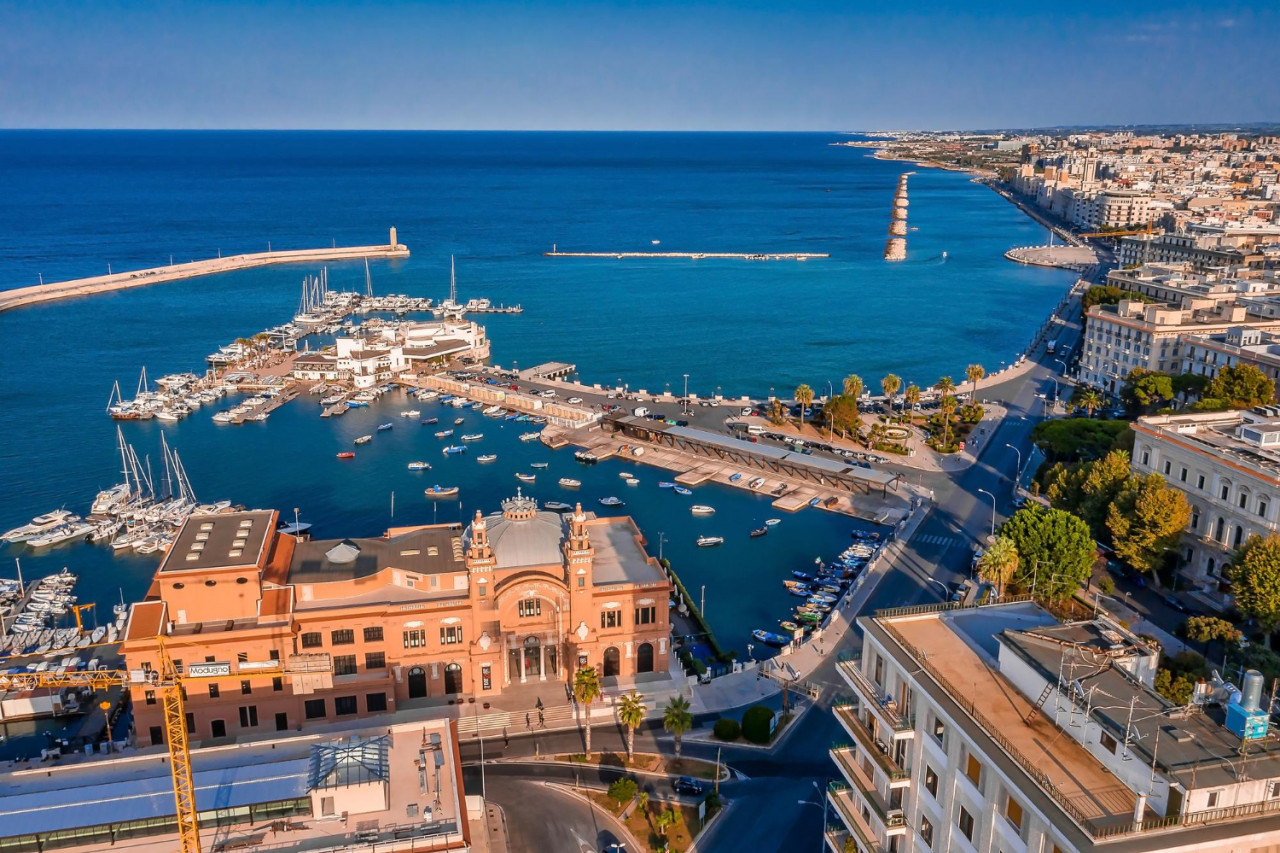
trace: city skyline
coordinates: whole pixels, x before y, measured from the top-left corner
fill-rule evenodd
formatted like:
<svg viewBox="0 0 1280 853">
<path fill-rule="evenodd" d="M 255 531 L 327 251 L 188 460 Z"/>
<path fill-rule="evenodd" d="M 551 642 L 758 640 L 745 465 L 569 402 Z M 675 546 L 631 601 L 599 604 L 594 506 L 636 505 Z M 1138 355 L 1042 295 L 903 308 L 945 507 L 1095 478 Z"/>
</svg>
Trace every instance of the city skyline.
<svg viewBox="0 0 1280 853">
<path fill-rule="evenodd" d="M 868 11 L 827 3 L 701 3 L 697 5 L 548 2 L 525 4 L 385 3 L 370 7 L 334 1 L 310 7 L 270 1 L 251 5 L 108 3 L 92 5 L 0 3 L 9 24 L 0 35 L 0 128 L 631 130 L 844 130 L 856 128 L 957 129 L 1077 125 L 1264 122 L 1280 116 L 1280 91 L 1261 83 L 1280 73 L 1272 45 L 1280 26 L 1280 12 L 1247 2 L 1210 10 L 1190 4 L 1130 4 L 1122 10 L 1100 3 L 1076 4 L 1068 11 L 1033 11 L 1003 2 L 974 11 L 931 2 L 905 13 Z"/>
</svg>

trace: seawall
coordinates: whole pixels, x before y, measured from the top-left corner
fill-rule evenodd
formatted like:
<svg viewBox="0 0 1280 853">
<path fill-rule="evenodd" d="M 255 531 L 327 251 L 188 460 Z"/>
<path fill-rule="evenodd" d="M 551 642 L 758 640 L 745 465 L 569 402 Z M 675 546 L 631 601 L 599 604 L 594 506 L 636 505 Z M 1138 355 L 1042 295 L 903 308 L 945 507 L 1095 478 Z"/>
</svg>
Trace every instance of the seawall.
<svg viewBox="0 0 1280 853">
<path fill-rule="evenodd" d="M 340 247 L 242 254 L 153 268 L 44 284 L 0 291 L 0 311 L 67 298 L 86 296 L 154 284 L 269 265 L 310 262 L 324 262 L 368 258 L 409 257 L 407 246 L 393 242 L 377 246 Z"/>
</svg>

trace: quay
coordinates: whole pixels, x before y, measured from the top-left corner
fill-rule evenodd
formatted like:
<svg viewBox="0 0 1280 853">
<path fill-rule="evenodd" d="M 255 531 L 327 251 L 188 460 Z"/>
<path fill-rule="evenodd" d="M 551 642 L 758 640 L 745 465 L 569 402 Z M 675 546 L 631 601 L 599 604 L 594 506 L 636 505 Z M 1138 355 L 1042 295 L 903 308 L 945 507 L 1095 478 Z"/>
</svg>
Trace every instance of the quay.
<svg viewBox="0 0 1280 853">
<path fill-rule="evenodd" d="M 830 257 L 829 253 L 743 253 L 721 252 L 570 252 L 558 251 L 554 250 L 544 253 L 544 257 L 589 258 L 612 259 L 733 259 L 760 260 L 792 260 L 803 261 L 811 259 L 825 259 Z"/>
<path fill-rule="evenodd" d="M 67 298 L 78 297 L 262 266 L 308 262 L 324 262 L 381 257 L 390 258 L 407 257 L 410 253 L 406 246 L 397 242 L 396 230 L 391 228 L 389 244 L 374 246 L 340 247 L 241 254 L 153 268 L 71 280 L 0 291 L 0 311 Z"/>
<path fill-rule="evenodd" d="M 518 377 L 525 380 L 547 380 L 562 379 L 576 372 L 576 365 L 570 363 L 548 362 L 517 372 Z"/>
</svg>

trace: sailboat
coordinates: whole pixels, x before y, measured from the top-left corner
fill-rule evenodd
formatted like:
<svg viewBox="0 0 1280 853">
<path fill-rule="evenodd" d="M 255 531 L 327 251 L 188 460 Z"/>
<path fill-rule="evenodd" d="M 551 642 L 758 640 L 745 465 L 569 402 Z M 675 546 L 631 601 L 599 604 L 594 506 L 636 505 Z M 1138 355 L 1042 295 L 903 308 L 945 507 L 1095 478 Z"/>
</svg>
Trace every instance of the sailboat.
<svg viewBox="0 0 1280 853">
<path fill-rule="evenodd" d="M 454 256 L 451 255 L 450 284 L 450 296 L 437 307 L 433 312 L 442 315 L 446 318 L 460 318 L 465 309 L 457 300 L 456 277 L 456 268 Z"/>
</svg>

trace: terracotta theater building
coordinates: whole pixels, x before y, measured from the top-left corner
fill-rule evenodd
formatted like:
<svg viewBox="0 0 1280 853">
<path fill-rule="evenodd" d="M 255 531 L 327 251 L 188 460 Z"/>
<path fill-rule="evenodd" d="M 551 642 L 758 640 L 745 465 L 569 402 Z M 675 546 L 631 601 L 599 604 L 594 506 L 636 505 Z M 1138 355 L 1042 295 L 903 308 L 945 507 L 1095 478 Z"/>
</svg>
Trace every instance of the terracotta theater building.
<svg viewBox="0 0 1280 853">
<path fill-rule="evenodd" d="M 147 599 L 133 607 L 122 649 L 131 670 L 157 667 L 160 641 L 181 672 L 193 677 L 185 688 L 188 729 L 195 740 L 293 729 L 395 711 L 400 704 L 423 705 L 460 695 L 484 701 L 522 683 L 568 683 L 579 666 L 595 666 L 605 678 L 667 671 L 670 650 L 668 604 L 673 584 L 644 549 L 643 536 L 629 517 L 599 518 L 578 509 L 563 515 L 539 509 L 534 499 L 518 495 L 502 503 L 502 512 L 476 518 L 466 529 L 456 524 L 391 529 L 379 538 L 305 541 L 279 531 L 277 511 L 251 511 L 191 518 L 183 527 L 157 572 Z M 138 745 L 162 742 L 161 706 L 152 692 L 133 691 Z"/>
</svg>

